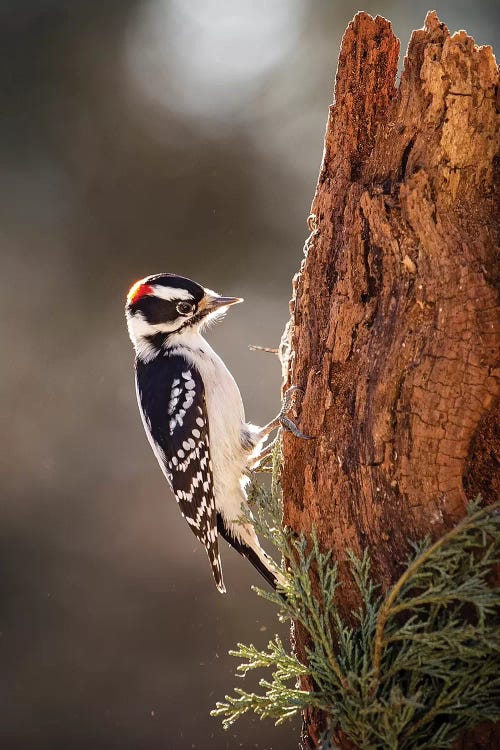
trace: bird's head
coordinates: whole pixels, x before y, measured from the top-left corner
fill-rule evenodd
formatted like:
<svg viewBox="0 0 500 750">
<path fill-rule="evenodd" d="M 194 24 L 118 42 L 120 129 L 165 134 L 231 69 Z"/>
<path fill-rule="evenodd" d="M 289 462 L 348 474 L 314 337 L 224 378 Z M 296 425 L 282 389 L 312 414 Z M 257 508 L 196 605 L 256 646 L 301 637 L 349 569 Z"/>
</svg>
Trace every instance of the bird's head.
<svg viewBox="0 0 500 750">
<path fill-rule="evenodd" d="M 146 360 L 152 358 L 169 339 L 174 343 L 182 335 L 197 332 L 204 326 L 223 316 L 229 306 L 244 301 L 236 297 L 224 297 L 211 290 L 205 288 L 192 280 L 173 274 L 156 274 L 137 281 L 128 292 L 125 310 L 129 334 L 138 356 Z"/>
</svg>

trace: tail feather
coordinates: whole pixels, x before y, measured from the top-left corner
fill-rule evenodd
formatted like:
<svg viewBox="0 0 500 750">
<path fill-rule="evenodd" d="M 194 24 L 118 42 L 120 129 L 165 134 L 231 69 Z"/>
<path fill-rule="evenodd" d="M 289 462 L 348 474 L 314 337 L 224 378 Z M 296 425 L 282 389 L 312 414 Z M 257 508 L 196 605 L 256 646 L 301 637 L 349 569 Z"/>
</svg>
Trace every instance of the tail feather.
<svg viewBox="0 0 500 750">
<path fill-rule="evenodd" d="M 226 593 L 226 590 L 223 578 L 221 561 L 217 546 L 216 545 L 215 550 L 213 547 L 207 548 L 207 552 L 216 586 L 220 593 Z"/>
<path fill-rule="evenodd" d="M 255 534 L 252 535 L 254 539 L 245 540 L 244 534 L 238 533 L 235 528 L 235 533 L 228 529 L 221 515 L 217 513 L 217 528 L 219 533 L 226 541 L 232 547 L 249 561 L 275 591 L 278 583 L 283 583 L 284 580 L 275 563 L 265 551 L 261 547 Z M 246 527 L 240 526 L 238 529 L 242 530 Z"/>
</svg>

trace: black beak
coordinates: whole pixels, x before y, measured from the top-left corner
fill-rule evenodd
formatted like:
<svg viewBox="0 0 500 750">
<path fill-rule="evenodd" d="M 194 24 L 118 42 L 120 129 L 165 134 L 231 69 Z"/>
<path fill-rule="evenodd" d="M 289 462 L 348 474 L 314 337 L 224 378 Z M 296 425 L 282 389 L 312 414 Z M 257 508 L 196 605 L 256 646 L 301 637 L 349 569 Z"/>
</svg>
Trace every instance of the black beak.
<svg viewBox="0 0 500 750">
<path fill-rule="evenodd" d="M 206 295 L 199 304 L 198 309 L 204 313 L 208 313 L 220 308 L 229 306 L 243 302 L 243 298 L 235 297 L 229 297 Z"/>
</svg>

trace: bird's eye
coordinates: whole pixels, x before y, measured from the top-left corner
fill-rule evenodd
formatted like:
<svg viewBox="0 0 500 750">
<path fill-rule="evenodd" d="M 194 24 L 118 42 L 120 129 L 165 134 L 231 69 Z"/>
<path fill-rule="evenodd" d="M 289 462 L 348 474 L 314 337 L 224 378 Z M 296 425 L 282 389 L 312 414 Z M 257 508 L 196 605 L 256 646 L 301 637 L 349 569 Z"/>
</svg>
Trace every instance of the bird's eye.
<svg viewBox="0 0 500 750">
<path fill-rule="evenodd" d="M 182 301 L 177 304 L 176 309 L 179 314 L 183 315 L 187 315 L 193 311 L 194 309 L 194 305 L 188 302 Z"/>
</svg>

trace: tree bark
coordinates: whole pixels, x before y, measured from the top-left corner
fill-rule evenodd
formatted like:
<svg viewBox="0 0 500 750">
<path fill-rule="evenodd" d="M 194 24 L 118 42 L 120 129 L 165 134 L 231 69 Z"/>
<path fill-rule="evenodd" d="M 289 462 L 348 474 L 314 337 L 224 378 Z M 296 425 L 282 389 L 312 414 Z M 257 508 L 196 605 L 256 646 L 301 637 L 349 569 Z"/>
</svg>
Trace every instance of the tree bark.
<svg viewBox="0 0 500 750">
<path fill-rule="evenodd" d="M 304 395 L 298 406 L 301 429 L 317 439 L 306 442 L 285 434 L 283 484 L 284 522 L 298 533 L 315 529 L 323 547 L 333 549 L 344 581 L 349 575 L 345 557 L 348 547 L 358 554 L 370 547 L 374 576 L 385 591 L 397 578 L 413 540 L 441 535 L 464 515 L 467 502 L 481 492 L 484 502 L 491 501 L 500 488 L 498 469 L 498 383 L 497 356 L 500 330 L 495 283 L 496 210 L 494 188 L 497 145 L 496 115 L 497 69 L 491 47 L 478 47 L 463 30 L 452 36 L 433 11 L 427 16 L 424 28 L 412 33 L 399 88 L 395 86 L 400 46 L 388 20 L 359 13 L 345 31 L 337 71 L 334 103 L 330 108 L 322 163 L 309 221 L 311 231 L 300 271 L 295 278 L 291 320 L 284 339 L 286 381 L 303 387 Z M 480 731 L 471 733 L 466 747 L 497 748 L 499 731 L 491 730 L 483 742 Z M 315 747 L 322 725 L 321 714 L 307 715 L 306 747 Z M 342 586 L 338 606 L 347 618 L 357 603 L 354 587 Z M 297 652 L 303 656 L 301 627 L 294 628 Z M 340 748 L 352 748 L 347 737 L 336 738 Z"/>
</svg>

